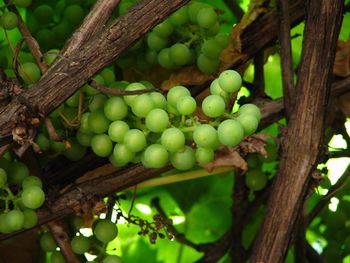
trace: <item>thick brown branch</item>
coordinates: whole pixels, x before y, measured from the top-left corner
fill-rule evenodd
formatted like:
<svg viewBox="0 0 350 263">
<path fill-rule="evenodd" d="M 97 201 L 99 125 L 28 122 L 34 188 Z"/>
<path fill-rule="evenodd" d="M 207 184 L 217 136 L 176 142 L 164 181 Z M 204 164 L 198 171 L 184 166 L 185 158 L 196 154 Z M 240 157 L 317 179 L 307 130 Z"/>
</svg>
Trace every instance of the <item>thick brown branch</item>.
<svg viewBox="0 0 350 263">
<path fill-rule="evenodd" d="M 279 18 L 280 21 L 279 26 L 279 39 L 281 47 L 280 48 L 281 58 L 282 76 L 284 96 L 285 111 L 287 118 L 289 118 L 293 109 L 294 102 L 295 96 L 294 81 L 294 77 L 292 57 L 291 43 L 290 28 L 290 21 L 289 0 L 279 0 L 279 13 L 280 11 Z"/>
<path fill-rule="evenodd" d="M 302 207 L 311 173 L 315 167 L 322 136 L 325 113 L 325 106 L 330 88 L 330 80 L 335 54 L 335 49 L 342 19 L 343 1 L 311 0 L 308 3 L 308 10 L 304 38 L 302 59 L 297 86 L 298 93 L 296 99 L 296 105 L 290 120 L 288 130 L 284 141 L 279 169 L 273 185 L 264 222 L 254 243 L 251 262 L 283 262 L 289 243 L 289 237 L 294 228 L 297 216 Z"/>
<path fill-rule="evenodd" d="M 67 57 L 76 52 L 89 40 L 94 36 L 100 31 L 101 31 L 103 27 L 121 0 L 98 0 L 84 20 L 81 26 L 76 30 L 71 38 L 67 42 L 65 46 L 62 51 L 63 56 Z"/>
</svg>

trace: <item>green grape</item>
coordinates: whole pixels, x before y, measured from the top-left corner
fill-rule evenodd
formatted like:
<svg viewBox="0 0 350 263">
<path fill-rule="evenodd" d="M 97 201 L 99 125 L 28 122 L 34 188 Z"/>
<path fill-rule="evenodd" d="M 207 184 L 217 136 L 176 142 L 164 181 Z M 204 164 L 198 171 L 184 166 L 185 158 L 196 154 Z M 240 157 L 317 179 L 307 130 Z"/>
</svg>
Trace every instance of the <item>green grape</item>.
<svg viewBox="0 0 350 263">
<path fill-rule="evenodd" d="M 184 44 L 180 43 L 175 43 L 177 44 L 172 45 L 169 50 L 169 57 L 172 62 L 176 65 L 178 66 L 182 66 L 187 64 L 190 62 L 191 58 L 191 52 L 189 48 Z"/>
<path fill-rule="evenodd" d="M 133 101 L 132 107 L 132 111 L 137 117 L 142 118 L 146 117 L 149 112 L 153 109 L 155 108 L 155 106 L 149 94 L 140 94 L 142 95 L 138 95 Z"/>
<path fill-rule="evenodd" d="M 37 32 L 36 37 L 37 40 L 40 45 L 44 50 L 48 50 L 57 44 L 56 36 L 52 30 L 46 29 L 41 29 L 41 30 Z"/>
<path fill-rule="evenodd" d="M 29 30 L 32 34 L 33 35 L 34 35 L 38 32 L 39 28 L 39 24 L 35 17 L 29 12 L 27 10 L 27 19 L 26 24 Z"/>
<path fill-rule="evenodd" d="M 88 119 L 90 114 L 91 113 L 87 112 L 81 115 L 79 131 L 86 134 L 90 134 L 92 132 L 89 130 Z"/>
<path fill-rule="evenodd" d="M 210 93 L 213 95 L 218 95 L 224 98 L 224 99 L 228 99 L 230 95 L 226 91 L 222 90 L 219 84 L 219 83 L 218 79 L 214 79 L 216 80 L 213 80 L 210 86 Z"/>
<path fill-rule="evenodd" d="M 189 5 L 188 9 L 188 13 L 189 19 L 192 23 L 197 23 L 197 16 L 199 11 L 207 6 L 207 5 L 204 4 L 200 2 L 193 2 L 193 3 Z"/>
<path fill-rule="evenodd" d="M 190 115 L 195 112 L 197 106 L 196 101 L 194 98 L 188 95 L 185 95 L 180 97 L 176 104 L 176 108 L 178 112 L 182 115 Z"/>
<path fill-rule="evenodd" d="M 226 105 L 224 100 L 221 96 L 217 95 L 209 95 L 203 100 L 202 105 L 202 109 L 205 115 L 213 118 L 221 116 L 225 111 L 225 109 Z"/>
<path fill-rule="evenodd" d="M 177 111 L 176 105 L 175 107 L 171 105 L 168 103 L 167 106 L 166 110 L 167 110 L 170 115 L 173 115 L 177 116 L 181 114 Z"/>
<path fill-rule="evenodd" d="M 88 238 L 84 236 L 75 236 L 71 241 L 71 246 L 74 253 L 79 254 L 83 254 L 85 253 L 89 250 L 90 246 L 90 242 Z"/>
<path fill-rule="evenodd" d="M 105 116 L 110 120 L 112 121 L 121 120 L 125 118 L 127 116 L 128 112 L 128 107 L 124 100 L 122 98 L 118 97 L 111 97 L 105 102 L 104 109 Z"/>
<path fill-rule="evenodd" d="M 33 13 L 34 16 L 41 25 L 45 25 L 49 23 L 53 20 L 54 12 L 54 10 L 48 5 L 41 5 L 36 8 L 35 9 Z"/>
<path fill-rule="evenodd" d="M 173 32 L 174 31 L 174 27 L 170 21 L 168 20 L 164 20 L 163 22 L 154 27 L 153 31 L 151 31 L 160 37 L 165 39 L 169 37 Z"/>
<path fill-rule="evenodd" d="M 136 62 L 136 58 L 135 54 L 129 52 L 124 55 L 122 55 L 116 60 L 116 64 L 119 68 L 124 69 L 130 68 L 133 67 Z"/>
<path fill-rule="evenodd" d="M 144 159 L 147 164 L 147 167 L 152 168 L 161 168 L 165 166 L 169 158 L 169 155 L 167 150 L 163 145 L 159 144 L 152 144 L 145 149 L 144 154 Z"/>
<path fill-rule="evenodd" d="M 261 166 L 261 162 L 257 154 L 253 153 L 248 155 L 246 161 L 250 169 L 251 168 L 255 168 L 259 166 L 260 164 Z"/>
<path fill-rule="evenodd" d="M 266 187 L 267 181 L 267 177 L 265 173 L 263 172 L 258 168 L 256 169 L 252 169 L 247 172 L 245 180 L 247 187 L 253 191 L 257 191 L 261 190 Z"/>
<path fill-rule="evenodd" d="M 64 102 L 70 107 L 77 107 L 79 105 L 80 95 L 81 94 L 80 91 L 75 92 L 70 98 L 69 98 Z"/>
<path fill-rule="evenodd" d="M 108 134 L 111 140 L 114 142 L 122 143 L 124 138 L 125 133 L 130 129 L 127 123 L 123 121 L 115 121 L 111 123 L 108 130 Z"/>
<path fill-rule="evenodd" d="M 214 127 L 208 124 L 201 124 L 197 126 L 196 127 L 193 133 L 193 139 L 195 143 L 196 143 L 198 147 L 211 148 L 215 148 L 218 138 L 217 132 Z"/>
<path fill-rule="evenodd" d="M 23 8 L 27 7 L 31 4 L 32 0 L 13 0 L 13 3 L 18 7 L 23 7 Z"/>
<path fill-rule="evenodd" d="M 240 75 L 237 71 L 231 70 L 225 70 L 219 75 L 219 79 L 218 77 L 220 87 L 225 91 L 229 93 L 232 93 L 237 91 L 241 88 L 242 84 L 242 79 Z"/>
<path fill-rule="evenodd" d="M 91 112 L 88 118 L 88 126 L 90 131 L 97 134 L 104 133 L 108 130 L 110 122 L 107 118 L 102 110 L 98 110 L 98 111 Z"/>
<path fill-rule="evenodd" d="M 6 233 L 4 234 L 12 232 L 9 228 L 7 224 L 7 219 L 6 221 L 7 214 L 1 213 L 0 214 L 0 233 Z"/>
<path fill-rule="evenodd" d="M 205 40 L 203 44 L 202 43 L 201 52 L 208 58 L 216 59 L 220 56 L 222 49 L 222 48 L 218 42 L 214 39 L 207 39 L 209 40 Z"/>
<path fill-rule="evenodd" d="M 93 232 L 96 238 L 102 242 L 105 243 L 107 243 L 111 241 L 117 236 L 118 232 L 117 226 L 112 222 L 108 220 L 104 219 L 105 220 L 99 220 L 94 227 Z"/>
<path fill-rule="evenodd" d="M 163 38 L 161 37 L 157 34 L 153 32 L 152 32 L 148 34 L 147 39 L 147 44 L 150 49 L 155 51 L 159 51 L 165 48 L 168 44 L 168 40 L 167 38 Z"/>
<path fill-rule="evenodd" d="M 12 162 L 9 167 L 7 171 L 8 175 L 8 183 L 12 185 L 16 184 L 19 185 L 20 185 L 27 176 L 29 176 L 29 170 L 25 164 L 21 162 Z"/>
<path fill-rule="evenodd" d="M 91 141 L 91 146 L 93 151 L 97 156 L 102 157 L 106 157 L 110 155 L 112 151 L 113 147 L 113 144 L 109 136 L 105 134 L 98 134 L 93 137 Z"/>
<path fill-rule="evenodd" d="M 214 59 L 206 57 L 204 54 L 200 54 L 197 58 L 197 66 L 200 71 L 206 74 L 211 74 L 215 72 L 215 71 L 218 67 L 220 63 L 220 61 L 218 58 Z"/>
<path fill-rule="evenodd" d="M 172 60 L 170 54 L 170 49 L 168 48 L 163 48 L 158 54 L 158 61 L 159 65 L 163 67 L 164 68 L 168 69 L 172 69 L 176 67 L 175 63 Z"/>
<path fill-rule="evenodd" d="M 11 232 L 14 231 L 21 230 L 19 229 L 23 228 L 24 222 L 24 217 L 23 212 L 17 209 L 13 209 L 15 210 L 12 210 L 6 214 L 6 224 Z"/>
<path fill-rule="evenodd" d="M 79 144 L 75 138 L 70 138 L 69 141 L 70 147 L 66 149 L 63 153 L 66 158 L 72 161 L 77 161 L 83 158 L 86 152 L 86 148 Z"/>
<path fill-rule="evenodd" d="M 229 45 L 230 41 L 230 36 L 225 33 L 220 32 L 220 33 L 217 34 L 214 39 L 215 39 L 218 44 L 223 48 L 225 48 Z"/>
<path fill-rule="evenodd" d="M 54 152 L 59 153 L 63 153 L 66 149 L 65 144 L 61 141 L 50 141 L 50 147 Z"/>
<path fill-rule="evenodd" d="M 195 157 L 198 163 L 201 164 L 206 164 L 214 160 L 214 150 L 211 148 L 206 148 L 200 147 L 196 149 L 195 153 Z"/>
<path fill-rule="evenodd" d="M 152 92 L 148 94 L 153 102 L 155 108 L 166 109 L 167 107 L 167 103 L 166 99 L 164 95 L 158 92 Z"/>
<path fill-rule="evenodd" d="M 240 115 L 244 114 L 251 115 L 255 116 L 258 120 L 259 122 L 261 118 L 261 113 L 259 108 L 256 105 L 252 104 L 244 104 L 239 108 L 238 112 Z"/>
<path fill-rule="evenodd" d="M 188 13 L 188 8 L 187 6 L 183 6 L 183 7 L 179 9 L 175 12 L 169 17 L 170 22 L 176 26 L 180 26 L 186 24 L 186 23 L 188 20 L 188 16 L 187 11 Z"/>
<path fill-rule="evenodd" d="M 183 149 L 185 145 L 185 137 L 182 131 L 176 128 L 168 128 L 162 133 L 161 138 L 161 144 L 170 152 L 176 152 Z"/>
<path fill-rule="evenodd" d="M 40 187 L 33 185 L 35 186 L 29 186 L 24 189 L 21 195 L 22 202 L 25 207 L 32 209 L 36 209 L 40 207 L 41 207 L 45 200 L 45 195 L 43 191 Z"/>
<path fill-rule="evenodd" d="M 41 151 L 47 151 L 49 149 L 50 145 L 50 141 L 43 133 L 39 133 L 36 137 L 35 142 L 40 148 Z"/>
<path fill-rule="evenodd" d="M 146 138 L 143 132 L 137 129 L 131 129 L 125 133 L 124 138 L 124 143 L 127 148 L 131 151 L 136 153 L 137 152 L 142 151 L 146 146 L 147 145 Z"/>
<path fill-rule="evenodd" d="M 116 166 L 123 166 L 132 161 L 135 156 L 135 153 L 129 150 L 125 145 L 126 144 L 117 143 L 114 148 L 113 153 L 110 158 L 111 163 Z"/>
<path fill-rule="evenodd" d="M 153 66 L 158 64 L 158 55 L 156 51 L 148 49 L 145 54 L 145 59 L 147 63 Z"/>
<path fill-rule="evenodd" d="M 7 182 L 7 172 L 2 168 L 0 168 L 0 189 L 5 186 L 6 186 Z"/>
<path fill-rule="evenodd" d="M 113 70 L 109 68 L 104 68 L 99 74 L 103 77 L 105 85 L 109 86 L 111 83 L 115 82 L 116 79 L 115 74 Z"/>
<path fill-rule="evenodd" d="M 66 20 L 74 25 L 78 25 L 83 19 L 85 15 L 84 10 L 78 5 L 71 5 L 67 7 L 66 7 L 64 11 L 64 15 L 63 15 Z"/>
<path fill-rule="evenodd" d="M 206 7 L 208 8 L 203 8 L 199 10 L 197 15 L 196 18 L 198 25 L 203 28 L 207 28 L 205 29 L 212 27 L 217 21 L 217 15 L 215 11 L 212 7 Z"/>
<path fill-rule="evenodd" d="M 173 167 L 179 170 L 188 170 L 192 168 L 194 166 L 195 162 L 195 154 L 193 149 L 186 145 L 183 151 L 179 151 L 171 154 L 170 160 Z"/>
<path fill-rule="evenodd" d="M 147 88 L 141 83 L 137 82 L 129 84 L 126 88 L 125 91 L 128 91 L 143 90 Z M 123 97 L 125 102 L 130 106 L 132 106 L 134 101 L 139 95 L 128 95 Z"/>
<path fill-rule="evenodd" d="M 242 126 L 244 130 L 244 134 L 246 135 L 250 135 L 254 133 L 257 129 L 259 122 L 257 118 L 253 115 L 247 114 L 240 114 L 237 118 L 236 120 L 239 121 Z"/>
<path fill-rule="evenodd" d="M 2 16 L 0 18 L 0 25 L 6 30 L 10 30 L 16 28 L 18 23 L 18 19 L 15 13 L 7 11 L 8 12 L 4 12 Z"/>
<path fill-rule="evenodd" d="M 38 217 L 34 210 L 29 209 L 25 209 L 23 212 L 24 218 L 24 223 L 23 227 L 28 229 L 33 227 L 37 225 L 38 221 Z"/>
<path fill-rule="evenodd" d="M 11 165 L 11 162 L 6 158 L 3 157 L 5 156 L 1 157 L 0 158 L 0 167 L 6 171 L 8 171 Z"/>
<path fill-rule="evenodd" d="M 76 135 L 76 138 L 79 144 L 83 146 L 87 147 L 91 146 L 91 141 L 93 137 L 93 135 L 84 133 L 80 131 L 78 131 Z"/>
<path fill-rule="evenodd" d="M 111 83 L 110 83 L 109 87 L 114 88 L 122 89 L 125 90 L 130 83 L 126 81 L 115 81 Z"/>
<path fill-rule="evenodd" d="M 26 84 L 31 84 L 35 83 L 40 79 L 41 75 L 40 69 L 39 68 L 36 64 L 31 62 L 27 62 L 19 66 L 18 71 L 20 76 Z"/>
<path fill-rule="evenodd" d="M 123 262 L 119 256 L 115 255 L 108 255 L 103 261 L 103 263 L 123 263 Z"/>
<path fill-rule="evenodd" d="M 52 252 L 56 250 L 57 246 L 57 245 L 53 237 L 50 232 L 44 232 L 40 238 L 40 245 L 43 250 L 47 252 Z"/>
<path fill-rule="evenodd" d="M 89 111 L 92 112 L 99 110 L 104 109 L 105 104 L 108 98 L 106 95 L 102 94 L 96 94 L 98 95 L 94 95 L 90 103 L 89 104 Z"/>
<path fill-rule="evenodd" d="M 186 95 L 190 96 L 191 95 L 189 90 L 185 87 L 183 86 L 174 86 L 176 87 L 172 87 L 168 92 L 167 96 L 167 100 L 170 105 L 174 107 L 176 107 L 178 101 L 182 96 Z"/>
<path fill-rule="evenodd" d="M 228 146 L 233 147 L 237 145 L 242 141 L 244 134 L 244 130 L 240 123 L 238 121 L 229 119 L 224 121 L 219 125 L 217 130 L 219 141 L 224 145 Z"/>
<path fill-rule="evenodd" d="M 36 186 L 40 188 L 42 188 L 42 182 L 40 178 L 35 176 L 28 176 L 23 180 L 22 184 L 22 188 L 25 189 L 31 186 Z"/>
<path fill-rule="evenodd" d="M 67 22 L 68 21 L 62 20 L 58 25 L 53 27 L 52 30 L 52 32 L 56 35 L 56 39 L 59 41 L 62 41 L 66 39 L 70 36 L 72 29 L 72 25 Z"/>
<path fill-rule="evenodd" d="M 45 64 L 50 65 L 54 62 L 60 52 L 60 50 L 58 49 L 52 49 L 50 50 L 44 54 L 43 59 Z"/>
<path fill-rule="evenodd" d="M 205 35 L 208 37 L 215 37 L 220 31 L 220 23 L 217 21 L 214 25 L 209 28 L 205 30 Z"/>
<path fill-rule="evenodd" d="M 143 80 L 144 81 L 140 81 L 140 83 L 144 85 L 147 89 L 150 88 L 155 88 L 153 84 L 151 82 Z"/>
<path fill-rule="evenodd" d="M 53 251 L 51 255 L 51 263 L 66 263 L 65 259 L 64 258 L 64 257 L 60 251 Z"/>
<path fill-rule="evenodd" d="M 152 109 L 147 115 L 145 121 L 146 126 L 150 131 L 155 132 L 162 132 L 168 127 L 169 123 L 169 117 L 167 112 L 162 109 Z"/>
</svg>

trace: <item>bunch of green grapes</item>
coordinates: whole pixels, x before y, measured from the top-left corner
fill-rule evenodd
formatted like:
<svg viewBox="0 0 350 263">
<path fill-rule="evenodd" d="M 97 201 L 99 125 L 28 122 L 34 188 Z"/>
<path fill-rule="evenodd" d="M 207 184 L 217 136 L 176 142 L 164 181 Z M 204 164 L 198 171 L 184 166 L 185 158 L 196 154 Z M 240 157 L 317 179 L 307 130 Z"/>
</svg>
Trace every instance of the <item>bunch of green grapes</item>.
<svg viewBox="0 0 350 263">
<path fill-rule="evenodd" d="M 0 158 L 0 233 L 10 233 L 25 228 L 30 228 L 36 225 L 38 219 L 35 210 L 41 207 L 45 200 L 45 196 L 40 178 L 34 176 L 30 176 L 29 171 L 26 165 L 20 161 L 12 160 L 7 156 Z"/>
<path fill-rule="evenodd" d="M 200 71 L 206 74 L 211 74 L 217 69 L 220 63 L 219 57 L 223 49 L 229 45 L 229 36 L 220 32 L 220 26 L 217 13 L 212 6 L 199 2 L 194 1 L 189 4 L 179 9 L 168 18 L 156 26 L 144 39 L 139 41 L 121 58 L 117 60 L 117 64 L 123 68 L 131 67 L 135 65 L 142 70 L 149 69 L 156 65 L 160 66 L 167 69 L 173 69 L 189 65 L 196 65 Z"/>
<path fill-rule="evenodd" d="M 73 230 L 77 233 L 72 237 L 70 242 L 72 250 L 75 254 L 83 256 L 86 252 L 97 257 L 93 260 L 88 262 L 118 263 L 122 263 L 120 257 L 106 253 L 106 249 L 109 242 L 110 242 L 116 238 L 118 233 L 118 229 L 115 223 L 110 220 L 106 219 L 100 219 L 95 222 L 92 228 L 93 234 L 94 235 L 87 237 L 80 233 L 80 229 L 83 224 L 83 219 L 75 215 L 71 223 L 72 223 Z M 40 240 L 40 244 L 41 248 L 44 252 L 51 253 L 51 262 L 58 263 L 64 263 L 66 262 L 62 254 L 58 249 L 57 244 L 49 230 L 41 234 Z"/>
<path fill-rule="evenodd" d="M 215 151 L 222 145 L 233 147 L 238 145 L 244 137 L 253 134 L 258 126 L 261 116 L 259 108 L 252 104 L 243 105 L 236 113 L 232 114 L 227 108 L 227 104 L 229 96 L 240 89 L 242 82 L 240 75 L 235 70 L 228 70 L 221 73 L 219 77 L 213 81 L 210 88 L 211 94 L 204 99 L 201 106 L 202 112 L 210 119 L 205 123 L 201 123 L 195 115 L 197 104 L 187 88 L 183 86 L 177 86 L 170 89 L 166 96 L 159 92 L 151 92 L 138 95 L 130 95 L 121 97 L 96 94 L 90 102 L 89 111 L 82 115 L 79 129 L 76 137 L 78 142 L 85 147 L 90 146 L 96 155 L 102 157 L 109 157 L 110 162 L 116 166 L 124 166 L 131 162 L 136 163 L 141 162 L 146 168 L 160 168 L 165 166 L 170 162 L 173 167 L 180 170 L 187 170 L 192 168 L 196 163 L 205 164 L 213 160 Z M 146 83 L 137 82 L 126 85 L 125 91 L 142 90 L 147 90 L 150 86 Z"/>
</svg>

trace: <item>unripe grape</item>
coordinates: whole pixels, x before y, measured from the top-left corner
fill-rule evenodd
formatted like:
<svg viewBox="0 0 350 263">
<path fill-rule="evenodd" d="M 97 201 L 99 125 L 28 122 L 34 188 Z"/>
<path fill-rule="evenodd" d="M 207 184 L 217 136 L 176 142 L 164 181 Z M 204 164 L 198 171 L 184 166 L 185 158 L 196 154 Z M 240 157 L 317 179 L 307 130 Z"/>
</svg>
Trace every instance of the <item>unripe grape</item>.
<svg viewBox="0 0 350 263">
<path fill-rule="evenodd" d="M 226 105 L 224 100 L 221 96 L 217 95 L 209 95 L 203 100 L 202 105 L 202 109 L 205 115 L 213 118 L 221 116 L 225 111 L 225 109 Z"/>
<path fill-rule="evenodd" d="M 122 121 L 116 121 L 111 123 L 108 130 L 108 134 L 111 140 L 114 142 L 122 143 L 124 138 L 125 133 L 130 129 L 128 124 L 126 122 Z"/>
<path fill-rule="evenodd" d="M 254 116 L 260 121 L 261 117 L 261 114 L 260 110 L 256 105 L 252 104 L 244 104 L 239 108 L 238 112 L 240 115 L 245 114 L 253 115 Z"/>
<path fill-rule="evenodd" d="M 123 166 L 132 161 L 136 154 L 129 149 L 128 149 L 125 144 L 117 143 L 114 148 L 113 153 L 110 158 L 111 163 L 116 166 Z"/>
<path fill-rule="evenodd" d="M 0 189 L 6 185 L 7 181 L 7 172 L 2 168 L 0 168 Z"/>
<path fill-rule="evenodd" d="M 218 67 L 220 63 L 220 61 L 218 58 L 214 59 L 213 58 L 209 58 L 203 54 L 200 54 L 197 58 L 197 66 L 200 71 L 206 74 L 211 74 L 215 72 L 215 71 Z"/>
<path fill-rule="evenodd" d="M 229 119 L 224 121 L 219 125 L 217 130 L 218 134 L 219 141 L 224 145 L 228 146 L 233 147 L 237 145 L 242 141 L 244 134 L 244 130 L 240 123 L 238 121 Z"/>
<path fill-rule="evenodd" d="M 182 115 L 190 115 L 194 112 L 195 112 L 197 104 L 196 105 L 196 100 L 192 97 L 188 95 L 185 95 L 180 97 L 176 104 L 176 108 L 178 112 Z"/>
<path fill-rule="evenodd" d="M 172 34 L 174 30 L 174 26 L 172 24 L 169 20 L 165 20 L 156 26 L 154 28 L 152 32 L 153 32 L 159 36 L 159 37 L 167 39 L 165 38 L 167 38 Z"/>
<path fill-rule="evenodd" d="M 250 135 L 254 133 L 257 129 L 259 122 L 257 118 L 253 115 L 246 114 L 242 114 L 238 116 L 236 120 L 239 121 L 242 126 L 244 130 L 245 135 Z"/>
<path fill-rule="evenodd" d="M 170 47 L 169 51 L 169 55 L 171 60 L 174 64 L 178 66 L 182 66 L 188 64 L 191 59 L 191 52 L 188 47 L 184 44 L 180 43 L 177 43 Z"/>
<path fill-rule="evenodd" d="M 181 150 L 185 145 L 185 137 L 182 131 L 176 128 L 168 128 L 162 133 L 161 138 L 161 144 L 170 152 L 175 152 Z"/>
<path fill-rule="evenodd" d="M 79 254 L 83 254 L 85 253 L 89 250 L 90 246 L 90 242 L 88 238 L 84 236 L 75 236 L 71 241 L 71 246 L 74 253 Z"/>
<path fill-rule="evenodd" d="M 193 133 L 193 139 L 195 143 L 196 143 L 198 147 L 210 148 L 214 148 L 216 144 L 217 140 L 217 132 L 215 129 L 215 128 L 208 124 L 201 124 L 196 127 Z"/>
<path fill-rule="evenodd" d="M 20 76 L 26 84 L 31 84 L 35 83 L 40 79 L 41 75 L 40 69 L 39 68 L 36 64 L 31 62 L 26 62 L 28 63 L 24 63 L 19 66 L 18 71 Z"/>
<path fill-rule="evenodd" d="M 102 157 L 106 157 L 110 155 L 112 151 L 113 147 L 113 144 L 109 136 L 105 134 L 98 134 L 93 137 L 91 141 L 91 145 L 92 149 L 97 156 Z"/>
<path fill-rule="evenodd" d="M 32 209 L 36 209 L 40 207 L 41 207 L 45 200 L 45 194 L 42 189 L 37 186 L 27 186 L 23 191 L 21 195 L 22 201 L 25 207 Z"/>
<path fill-rule="evenodd" d="M 29 209 L 25 209 L 23 212 L 24 218 L 24 223 L 23 227 L 26 228 L 31 228 L 37 225 L 38 219 L 38 217 L 34 210 Z"/>
<path fill-rule="evenodd" d="M 18 19 L 15 13 L 11 12 L 7 11 L 9 12 L 4 12 L 2 16 L 0 18 L 0 24 L 4 29 L 8 30 L 15 29 L 13 28 L 17 27 L 18 21 Z"/>
<path fill-rule="evenodd" d="M 199 10 L 197 15 L 196 18 L 198 25 L 203 28 L 209 28 L 215 24 L 217 20 L 217 15 L 213 8 L 211 7 L 206 7 L 208 8 L 203 8 Z"/>
<path fill-rule="evenodd" d="M 22 184 L 22 188 L 25 189 L 31 186 L 36 186 L 40 188 L 42 188 L 42 182 L 40 178 L 35 176 L 28 176 L 23 180 Z"/>
<path fill-rule="evenodd" d="M 209 148 L 206 148 L 200 147 L 196 149 L 195 154 L 196 159 L 198 163 L 202 164 L 206 164 L 212 161 L 213 161 L 214 157 L 214 153 L 213 149 Z"/>
<path fill-rule="evenodd" d="M 237 71 L 231 70 L 224 70 L 219 76 L 219 84 L 221 88 L 225 91 L 229 93 L 232 93 L 237 91 L 241 88 L 242 84 L 242 79 L 240 75 Z"/>
<path fill-rule="evenodd" d="M 93 230 L 95 237 L 99 240 L 104 243 L 107 243 L 111 241 L 117 236 L 118 232 L 117 226 L 112 222 L 108 220 L 104 219 L 97 222 Z"/>
<path fill-rule="evenodd" d="M 193 149 L 188 146 L 185 146 L 184 150 L 173 153 L 171 155 L 170 159 L 171 163 L 174 167 L 175 168 L 179 170 L 188 170 L 192 168 L 194 166 L 195 162 L 195 154 Z"/>
<path fill-rule="evenodd" d="M 155 132 L 162 132 L 168 127 L 169 123 L 169 117 L 167 113 L 167 112 L 162 109 L 152 109 L 147 115 L 145 121 L 146 126 L 150 131 Z"/>
<path fill-rule="evenodd" d="M 189 90 L 186 87 L 182 86 L 175 86 L 170 89 L 167 94 L 167 100 L 170 105 L 174 107 L 176 107 L 177 103 L 182 96 L 186 95 L 190 96 L 191 95 Z"/>
<path fill-rule="evenodd" d="M 105 102 L 104 109 L 104 113 L 107 118 L 112 121 L 121 120 L 125 118 L 127 116 L 128 112 L 128 107 L 124 100 L 122 98 L 118 97 L 111 97 Z"/>
<path fill-rule="evenodd" d="M 124 138 L 124 143 L 127 148 L 131 151 L 136 153 L 137 152 L 142 151 L 146 146 L 147 145 L 146 138 L 143 132 L 137 129 L 131 129 L 125 133 Z"/>
<path fill-rule="evenodd" d="M 246 175 L 246 180 L 245 180 L 247 187 L 251 189 L 253 191 L 257 191 L 261 190 L 266 186 L 267 182 L 267 178 L 265 173 L 263 172 L 258 168 L 257 169 L 253 169 L 248 171 Z"/>
<path fill-rule="evenodd" d="M 159 144 L 153 144 L 149 146 L 145 149 L 144 155 L 144 159 L 147 164 L 148 168 L 161 168 L 165 166 L 168 160 L 169 156 L 169 155 L 166 149 L 163 145 Z"/>
<path fill-rule="evenodd" d="M 19 230 L 23 227 L 24 223 L 24 217 L 23 212 L 17 209 L 13 209 L 15 210 L 12 210 L 6 214 L 6 224 L 11 231 L 15 231 Z"/>
</svg>

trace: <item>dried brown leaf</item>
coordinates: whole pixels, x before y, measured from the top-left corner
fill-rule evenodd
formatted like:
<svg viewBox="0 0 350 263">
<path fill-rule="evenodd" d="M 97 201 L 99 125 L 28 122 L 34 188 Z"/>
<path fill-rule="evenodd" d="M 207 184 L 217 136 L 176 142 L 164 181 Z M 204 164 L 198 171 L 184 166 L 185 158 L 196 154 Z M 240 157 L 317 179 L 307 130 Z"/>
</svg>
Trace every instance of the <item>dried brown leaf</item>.
<svg viewBox="0 0 350 263">
<path fill-rule="evenodd" d="M 350 74 L 350 39 L 347 41 L 339 41 L 338 40 L 335 60 L 333 68 L 333 74 L 337 76 L 344 77 L 349 76 Z"/>
<path fill-rule="evenodd" d="M 213 171 L 214 168 L 219 167 L 224 167 L 222 166 L 237 168 L 243 171 L 243 173 L 247 171 L 248 167 L 247 163 L 246 162 L 241 156 L 237 150 L 238 149 L 227 148 L 229 147 L 223 147 L 216 152 L 214 161 L 213 161 L 209 163 L 204 166 L 206 170 L 210 171 L 209 172 Z"/>
<path fill-rule="evenodd" d="M 242 155 L 245 155 L 249 153 L 258 153 L 262 155 L 266 158 L 267 158 L 268 154 L 265 148 L 266 144 L 266 140 L 272 136 L 268 134 L 257 134 L 255 135 L 249 136 L 247 137 L 240 143 L 239 148 L 241 152 Z"/>
</svg>

